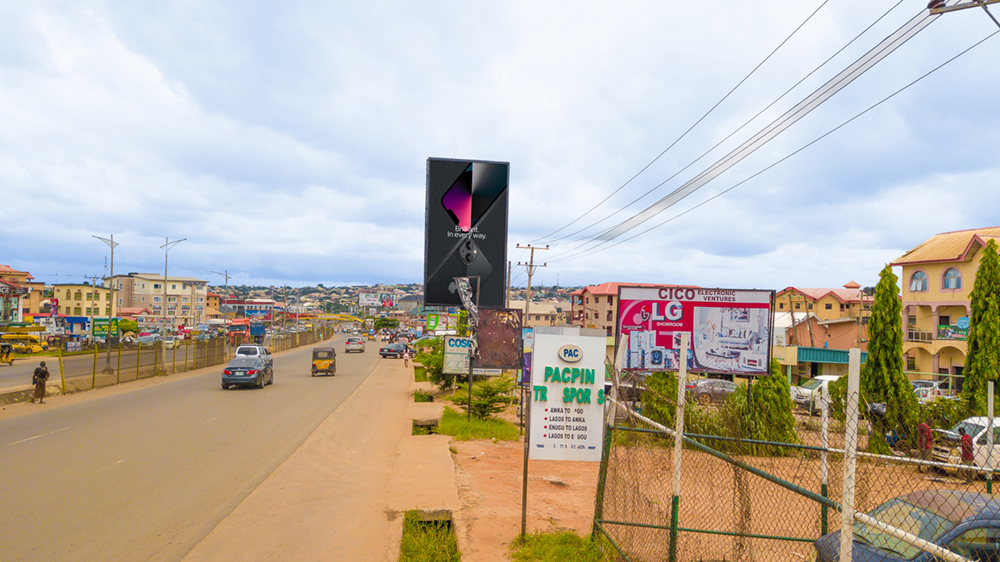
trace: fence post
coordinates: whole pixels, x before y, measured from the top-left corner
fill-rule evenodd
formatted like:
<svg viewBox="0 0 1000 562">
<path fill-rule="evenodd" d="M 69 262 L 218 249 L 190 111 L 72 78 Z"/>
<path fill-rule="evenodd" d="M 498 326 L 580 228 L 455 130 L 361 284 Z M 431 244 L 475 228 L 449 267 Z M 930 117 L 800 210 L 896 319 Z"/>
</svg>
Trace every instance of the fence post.
<svg viewBox="0 0 1000 562">
<path fill-rule="evenodd" d="M 860 361 L 861 351 L 857 348 L 850 348 L 849 354 L 848 387 L 846 396 L 844 472 L 840 543 L 840 560 L 852 560 L 854 507 L 855 477 L 856 471 L 859 395 Z"/>
<path fill-rule="evenodd" d="M 136 352 L 137 350 L 136 357 L 136 381 L 138 381 L 140 377 L 139 377 L 141 361 L 141 352 L 142 346 L 141 342 L 138 342 Z"/>
<path fill-rule="evenodd" d="M 993 448 L 994 442 L 993 429 L 992 425 L 994 416 L 994 381 L 988 381 L 987 404 L 988 417 L 987 428 L 987 437 L 986 435 L 987 445 L 986 450 L 988 451 L 986 464 L 988 469 L 986 474 L 987 484 L 987 493 L 991 495 L 993 486 L 992 478 L 994 466 L 994 453 Z"/>
<path fill-rule="evenodd" d="M 121 335 L 119 335 L 118 340 L 118 353 L 117 358 L 116 381 L 116 385 L 120 384 L 121 366 L 121 358 L 122 348 Z"/>
<path fill-rule="evenodd" d="M 821 494 L 824 498 L 828 498 L 828 454 L 827 450 L 829 447 L 829 407 L 830 403 L 828 385 L 824 384 L 821 387 L 821 446 L 823 450 L 821 454 Z M 826 535 L 828 532 L 828 508 L 825 504 L 821 504 L 821 535 Z"/>
<path fill-rule="evenodd" d="M 681 470 L 683 443 L 685 400 L 687 372 L 687 358 L 690 341 L 690 334 L 685 332 L 681 334 L 677 390 L 677 401 L 675 419 L 675 425 L 671 509 L 671 521 L 669 555 L 670 562 L 677 562 L 677 543 L 679 512 L 679 505 L 681 490 Z"/>
<path fill-rule="evenodd" d="M 92 390 L 96 388 L 96 374 L 97 370 L 96 368 L 97 364 L 98 350 L 97 342 L 93 338 L 93 336 L 91 336 L 92 343 L 94 347 L 93 361 L 92 374 Z"/>
</svg>

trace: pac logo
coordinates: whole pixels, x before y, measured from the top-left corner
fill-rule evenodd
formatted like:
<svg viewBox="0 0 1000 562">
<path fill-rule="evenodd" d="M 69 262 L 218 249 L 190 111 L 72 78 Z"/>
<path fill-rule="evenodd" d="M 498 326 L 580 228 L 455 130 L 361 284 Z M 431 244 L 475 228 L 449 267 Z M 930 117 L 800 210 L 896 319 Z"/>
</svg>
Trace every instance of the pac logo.
<svg viewBox="0 0 1000 562">
<path fill-rule="evenodd" d="M 580 361 L 584 355 L 582 349 L 575 345 L 568 344 L 561 347 L 557 352 L 559 357 L 562 361 L 572 363 Z"/>
</svg>

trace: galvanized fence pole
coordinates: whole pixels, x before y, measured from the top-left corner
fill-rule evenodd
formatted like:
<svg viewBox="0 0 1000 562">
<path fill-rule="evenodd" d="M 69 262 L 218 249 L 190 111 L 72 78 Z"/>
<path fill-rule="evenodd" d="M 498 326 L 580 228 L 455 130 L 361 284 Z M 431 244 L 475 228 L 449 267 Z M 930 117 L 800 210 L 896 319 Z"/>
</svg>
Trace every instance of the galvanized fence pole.
<svg viewBox="0 0 1000 562">
<path fill-rule="evenodd" d="M 93 356 L 92 377 L 92 390 L 96 388 L 97 359 L 98 355 L 98 348 L 96 340 L 92 341 L 94 350 Z"/>
<path fill-rule="evenodd" d="M 861 351 L 857 348 L 850 348 L 849 353 L 848 386 L 846 395 L 845 432 L 845 452 L 844 459 L 843 496 L 841 506 L 840 560 L 848 561 L 852 559 L 855 481 L 856 471 L 858 425 L 860 362 Z"/>
<path fill-rule="evenodd" d="M 830 403 L 828 386 L 825 384 L 821 386 L 821 443 L 822 451 L 820 456 L 821 462 L 820 468 L 821 472 L 821 495 L 828 498 L 828 461 L 829 435 L 829 407 Z M 821 504 L 821 535 L 828 534 L 828 508 L 825 504 Z"/>
<path fill-rule="evenodd" d="M 136 379 L 138 382 L 139 378 L 141 360 L 141 355 L 142 343 L 138 341 L 136 351 Z"/>
<path fill-rule="evenodd" d="M 669 562 L 677 562 L 677 542 L 679 518 L 679 504 L 681 492 L 681 466 L 682 460 L 686 385 L 687 377 L 687 356 L 690 343 L 690 333 L 683 332 L 681 338 L 679 368 L 677 379 L 677 399 L 675 419 L 675 424 L 671 510 L 671 523 L 669 553 Z"/>
<path fill-rule="evenodd" d="M 995 466 L 993 445 L 994 445 L 993 425 L 994 413 L 994 381 L 990 380 L 987 387 L 987 407 L 988 415 L 986 440 L 988 444 L 986 448 L 987 452 L 986 467 L 988 470 L 986 474 L 987 488 L 987 493 L 992 495 L 993 482 L 992 480 L 993 470 Z"/>
<path fill-rule="evenodd" d="M 119 334 L 118 343 L 117 363 L 116 376 L 116 384 L 120 384 L 121 366 L 122 344 L 121 340 L 121 336 Z"/>
</svg>

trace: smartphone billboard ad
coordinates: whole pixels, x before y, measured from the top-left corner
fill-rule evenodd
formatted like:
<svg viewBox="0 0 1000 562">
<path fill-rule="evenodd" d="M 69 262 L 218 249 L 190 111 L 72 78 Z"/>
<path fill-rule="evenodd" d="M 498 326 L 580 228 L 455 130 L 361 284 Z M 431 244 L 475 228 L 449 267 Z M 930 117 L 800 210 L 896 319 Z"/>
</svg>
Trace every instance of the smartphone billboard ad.
<svg viewBox="0 0 1000 562">
<path fill-rule="evenodd" d="M 665 286 L 657 287 L 624 287 L 619 287 L 617 341 L 624 335 L 628 336 L 624 365 L 625 370 L 678 371 L 681 359 L 679 347 L 682 332 L 690 334 L 691 347 L 686 358 L 688 371 L 713 372 L 746 375 L 762 375 L 768 372 L 771 333 L 773 321 L 772 309 L 773 291 L 758 290 L 711 289 L 692 287 Z"/>
<path fill-rule="evenodd" d="M 450 159 L 428 158 L 427 165 L 424 289 L 425 305 L 438 306 L 461 305 L 461 300 L 454 282 L 454 277 L 479 277 L 478 305 L 485 308 L 497 308 L 505 306 L 504 293 L 508 213 L 509 163 Z M 475 294 L 477 284 L 473 281 L 471 285 Z"/>
</svg>

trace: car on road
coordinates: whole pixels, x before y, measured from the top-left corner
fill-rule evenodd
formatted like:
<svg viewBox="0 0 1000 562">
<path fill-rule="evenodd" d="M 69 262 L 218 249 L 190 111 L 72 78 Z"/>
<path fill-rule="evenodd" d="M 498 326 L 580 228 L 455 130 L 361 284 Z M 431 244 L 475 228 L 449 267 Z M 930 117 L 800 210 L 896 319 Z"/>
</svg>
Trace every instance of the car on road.
<svg viewBox="0 0 1000 562">
<path fill-rule="evenodd" d="M 920 403 L 924 403 L 929 400 L 934 400 L 940 398 L 950 398 L 951 395 L 949 382 L 944 380 L 938 381 L 921 379 L 911 381 L 911 385 Z"/>
<path fill-rule="evenodd" d="M 891 499 L 867 513 L 884 524 L 901 529 L 973 561 L 1000 561 L 1000 501 L 988 495 L 954 490 L 920 490 Z M 859 562 L 898 562 L 903 559 L 918 562 L 931 562 L 939 559 L 884 530 L 855 521 L 853 525 L 852 559 Z M 814 541 L 813 561 L 830 562 L 839 559 L 840 530 L 823 536 Z"/>
<path fill-rule="evenodd" d="M 271 353 L 264 346 L 256 344 L 244 344 L 237 347 L 234 355 L 236 358 L 241 357 L 259 357 L 262 359 L 271 367 L 273 364 Z"/>
<path fill-rule="evenodd" d="M 379 348 L 379 355 L 384 358 L 390 357 L 401 358 L 406 348 L 405 344 L 397 343 L 392 343 Z"/>
<path fill-rule="evenodd" d="M 170 350 L 175 348 L 177 344 L 177 340 L 173 337 L 168 337 L 163 340 L 164 344 L 166 350 Z"/>
<path fill-rule="evenodd" d="M 733 382 L 720 379 L 701 379 L 690 381 L 686 385 L 686 399 L 695 401 L 701 405 L 707 405 L 713 403 L 722 403 L 736 390 L 737 384 Z"/>
<path fill-rule="evenodd" d="M 365 352 L 365 342 L 363 338 L 359 337 L 348 337 L 345 342 L 345 353 L 348 353 L 352 351 Z"/>
<path fill-rule="evenodd" d="M 223 391 L 233 386 L 254 386 L 261 388 L 268 384 L 273 384 L 274 380 L 273 370 L 270 364 L 265 362 L 263 358 L 256 356 L 240 356 L 231 360 L 223 370 L 221 384 Z"/>
</svg>

